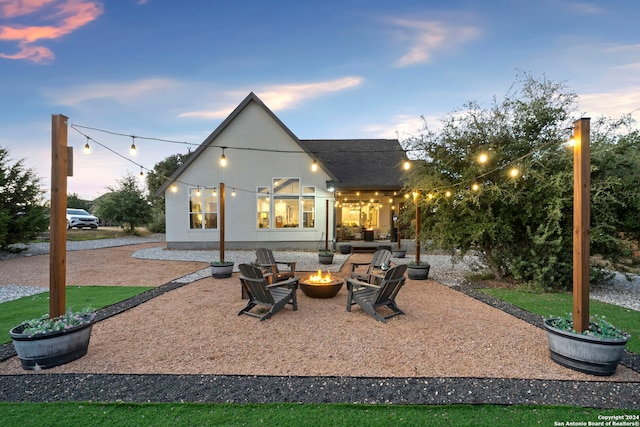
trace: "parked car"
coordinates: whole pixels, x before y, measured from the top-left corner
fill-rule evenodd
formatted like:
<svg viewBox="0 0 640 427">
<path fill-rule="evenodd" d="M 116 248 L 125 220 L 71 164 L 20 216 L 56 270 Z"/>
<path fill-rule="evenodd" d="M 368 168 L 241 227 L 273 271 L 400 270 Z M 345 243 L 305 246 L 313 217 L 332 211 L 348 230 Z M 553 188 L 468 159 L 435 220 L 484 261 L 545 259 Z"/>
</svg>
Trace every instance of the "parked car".
<svg viewBox="0 0 640 427">
<path fill-rule="evenodd" d="M 92 215 L 83 209 L 67 208 L 66 211 L 67 229 L 71 229 L 75 227 L 80 228 L 89 227 L 93 229 L 97 229 L 99 221 L 98 218 Z"/>
</svg>

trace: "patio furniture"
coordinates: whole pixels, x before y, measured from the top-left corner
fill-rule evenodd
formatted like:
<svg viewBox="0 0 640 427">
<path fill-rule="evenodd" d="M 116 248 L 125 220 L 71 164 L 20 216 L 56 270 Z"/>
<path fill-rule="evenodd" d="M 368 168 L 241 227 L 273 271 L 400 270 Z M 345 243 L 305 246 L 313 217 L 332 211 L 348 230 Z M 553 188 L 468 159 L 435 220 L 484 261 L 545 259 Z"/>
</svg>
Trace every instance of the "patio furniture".
<svg viewBox="0 0 640 427">
<path fill-rule="evenodd" d="M 346 310 L 350 313 L 352 305 L 357 304 L 366 312 L 377 320 L 386 323 L 387 319 L 400 314 L 405 314 L 396 304 L 395 299 L 399 291 L 404 284 L 406 279 L 404 275 L 407 267 L 404 263 L 388 270 L 378 286 L 367 282 L 359 281 L 355 279 L 346 278 L 348 293 Z M 385 315 L 379 313 L 377 309 L 385 306 L 391 309 L 392 313 Z"/>
<path fill-rule="evenodd" d="M 375 270 L 382 270 L 384 265 L 390 265 L 390 262 L 392 255 L 391 251 L 384 249 L 378 249 L 373 255 L 371 262 L 367 263 L 363 262 L 359 263 L 355 262 L 351 262 L 351 278 L 367 282 L 371 282 L 372 275 Z M 361 267 L 367 266 L 366 271 Z"/>
<path fill-rule="evenodd" d="M 247 304 L 237 315 L 246 314 L 258 318 L 262 321 L 267 319 L 277 312 L 287 304 L 291 304 L 295 312 L 297 309 L 297 303 L 296 292 L 299 279 L 295 277 L 288 280 L 273 284 L 269 284 L 266 277 L 262 273 L 261 269 L 252 265 L 242 263 L 239 267 L 241 273 L 240 280 L 244 289 L 248 296 L 249 300 Z M 251 312 L 252 309 L 257 306 L 261 306 L 269 309 L 266 313 L 262 314 Z"/>
<path fill-rule="evenodd" d="M 295 277 L 296 262 L 282 261 L 277 261 L 274 256 L 272 250 L 265 248 L 260 248 L 256 250 L 257 264 L 272 275 L 271 281 L 275 283 L 283 281 Z M 279 269 L 278 265 L 284 265 L 288 266 L 288 269 L 282 270 Z"/>
</svg>

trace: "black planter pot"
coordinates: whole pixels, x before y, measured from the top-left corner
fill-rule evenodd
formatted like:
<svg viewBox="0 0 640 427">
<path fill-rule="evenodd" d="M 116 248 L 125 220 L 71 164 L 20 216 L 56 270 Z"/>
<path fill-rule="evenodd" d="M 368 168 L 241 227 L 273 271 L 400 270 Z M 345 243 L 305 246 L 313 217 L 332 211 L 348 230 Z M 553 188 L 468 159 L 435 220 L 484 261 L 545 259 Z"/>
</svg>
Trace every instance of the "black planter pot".
<svg viewBox="0 0 640 427">
<path fill-rule="evenodd" d="M 414 280 L 427 280 L 430 269 L 430 264 L 421 264 L 419 265 L 408 265 L 407 271 L 407 275 L 409 279 Z"/>
<path fill-rule="evenodd" d="M 333 254 L 319 254 L 319 263 L 322 264 L 329 265 L 327 264 L 332 264 L 333 260 Z"/>
<path fill-rule="evenodd" d="M 217 264 L 211 263 L 210 265 L 212 277 L 220 279 L 223 278 L 228 278 L 232 277 L 233 270 L 234 264 L 233 262 L 227 262 L 223 263 Z"/>
<path fill-rule="evenodd" d="M 628 338 L 600 338 L 583 334 L 575 333 L 553 327 L 553 319 L 545 319 L 544 325 L 550 352 L 550 356 L 553 361 L 568 368 L 591 375 L 608 376 L 615 374 L 618 365 L 622 357 Z"/>
<path fill-rule="evenodd" d="M 92 329 L 93 321 L 81 325 L 72 327 L 66 330 L 53 332 L 48 334 L 40 334 L 32 336 L 23 333 L 25 325 L 18 325 L 10 330 L 11 337 L 23 369 L 32 370 L 47 369 L 70 362 L 84 356 L 87 352 Z"/>
<path fill-rule="evenodd" d="M 350 254 L 352 251 L 352 245 L 345 244 L 341 244 L 339 248 L 341 254 Z"/>
<path fill-rule="evenodd" d="M 402 249 L 394 249 L 396 250 L 392 250 L 392 253 L 393 257 L 398 258 L 405 258 L 406 254 L 406 250 Z"/>
</svg>

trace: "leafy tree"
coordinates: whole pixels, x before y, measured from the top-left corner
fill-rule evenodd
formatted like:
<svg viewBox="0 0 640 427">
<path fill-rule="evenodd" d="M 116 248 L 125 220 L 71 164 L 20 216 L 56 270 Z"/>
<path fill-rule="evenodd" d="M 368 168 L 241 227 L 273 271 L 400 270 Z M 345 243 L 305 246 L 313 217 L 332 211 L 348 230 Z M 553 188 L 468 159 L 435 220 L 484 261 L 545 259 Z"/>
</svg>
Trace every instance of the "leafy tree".
<svg viewBox="0 0 640 427">
<path fill-rule="evenodd" d="M 409 149 L 418 151 L 426 161 L 412 171 L 406 184 L 407 191 L 419 190 L 419 195 L 410 204 L 407 215 L 415 211 L 413 203 L 418 203 L 423 213 L 421 217 L 421 239 L 439 247 L 458 250 L 465 254 L 472 250 L 476 251 L 497 277 L 508 277 L 543 288 L 568 288 L 572 283 L 573 153 L 563 143 L 569 138 L 570 117 L 575 110 L 575 95 L 567 90 L 565 85 L 525 75 L 519 78 L 501 103 L 494 99 L 490 108 L 482 108 L 479 104 L 472 102 L 445 117 L 438 132 L 431 131 L 426 124 L 420 135 L 405 142 Z M 618 234 L 625 231 L 629 238 L 638 235 L 630 213 L 623 213 L 621 209 L 635 203 L 637 216 L 638 196 L 629 182 L 624 186 L 610 169 L 617 168 L 623 158 L 630 159 L 625 143 L 637 150 L 637 134 L 611 142 L 604 134 L 596 143 L 592 154 L 599 171 L 592 178 L 593 207 L 592 226 L 592 247 L 607 259 L 619 259 L 628 243 Z M 608 144 L 614 144 L 622 156 L 609 155 Z M 631 162 L 618 172 L 624 174 L 632 164 L 638 169 L 640 162 Z M 510 176 L 511 167 L 518 167 L 518 177 Z M 481 163 L 478 156 L 482 153 L 487 155 L 487 163 Z"/>
<path fill-rule="evenodd" d="M 96 207 L 96 215 L 105 221 L 121 224 L 126 231 L 132 235 L 135 231 L 135 227 L 145 225 L 149 219 L 151 207 L 146 198 L 143 191 L 140 187 L 137 178 L 128 173 L 124 178 L 118 181 L 118 188 L 107 187 L 111 191 L 99 200 Z"/>
<path fill-rule="evenodd" d="M 87 201 L 80 198 L 77 193 L 67 194 L 67 206 L 70 207 L 87 210 L 87 212 L 90 208 L 90 203 Z"/>
<path fill-rule="evenodd" d="M 13 243 L 26 242 L 36 237 L 37 233 L 47 229 L 48 221 L 43 199 L 45 191 L 41 186 L 40 180 L 32 169 L 25 169 L 23 160 L 19 160 L 14 165 L 10 164 L 9 151 L 0 146 L 0 249 L 5 249 Z"/>
<path fill-rule="evenodd" d="M 186 154 L 178 154 L 172 155 L 155 164 L 153 171 L 147 174 L 146 180 L 149 193 L 149 199 L 152 205 L 151 220 L 149 224 L 149 229 L 154 232 L 165 232 L 165 210 L 164 197 L 156 197 L 154 194 L 179 167 L 182 166 L 187 159 L 192 154 L 189 150 Z"/>
</svg>

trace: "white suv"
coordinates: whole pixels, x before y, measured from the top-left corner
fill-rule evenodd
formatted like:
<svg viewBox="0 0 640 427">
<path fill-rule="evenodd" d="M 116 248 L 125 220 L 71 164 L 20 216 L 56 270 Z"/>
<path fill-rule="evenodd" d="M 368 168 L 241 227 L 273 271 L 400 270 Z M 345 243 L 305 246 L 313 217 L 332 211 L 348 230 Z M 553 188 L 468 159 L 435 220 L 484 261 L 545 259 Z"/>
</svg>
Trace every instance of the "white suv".
<svg viewBox="0 0 640 427">
<path fill-rule="evenodd" d="M 98 227 L 98 218 L 92 215 L 85 210 L 72 208 L 67 208 L 66 211 L 67 229 L 71 229 L 75 227 L 80 228 L 89 227 L 93 229 Z"/>
</svg>

